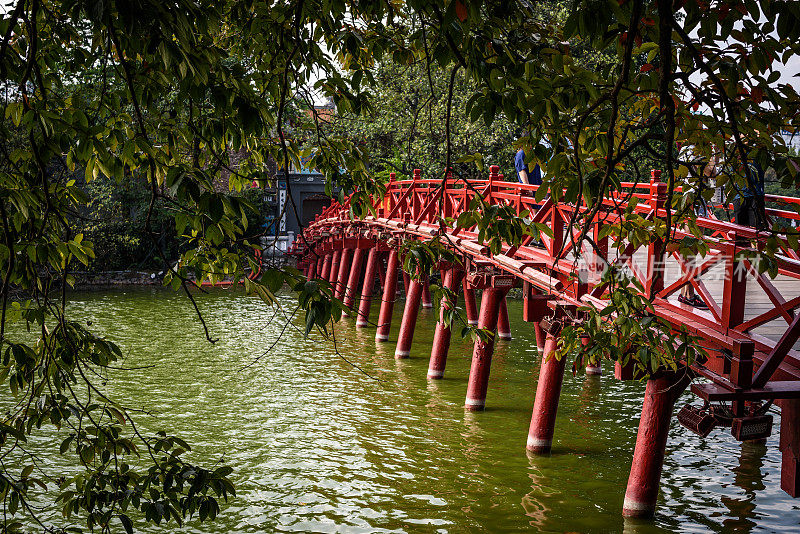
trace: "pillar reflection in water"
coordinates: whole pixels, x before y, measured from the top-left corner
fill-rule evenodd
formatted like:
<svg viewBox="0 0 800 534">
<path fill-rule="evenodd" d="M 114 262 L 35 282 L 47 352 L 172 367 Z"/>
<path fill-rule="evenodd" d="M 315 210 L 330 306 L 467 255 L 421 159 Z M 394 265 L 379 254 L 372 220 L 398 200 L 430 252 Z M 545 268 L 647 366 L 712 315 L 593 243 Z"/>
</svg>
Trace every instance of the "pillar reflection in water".
<svg viewBox="0 0 800 534">
<path fill-rule="evenodd" d="M 740 532 L 748 532 L 758 525 L 753 519 L 754 515 L 756 492 L 764 489 L 762 469 L 767 451 L 767 444 L 759 441 L 744 441 L 740 445 L 739 465 L 733 469 L 734 476 L 733 481 L 734 485 L 742 489 L 742 493 L 739 497 L 723 496 L 721 501 L 731 512 L 730 517 L 722 521 L 726 528 Z"/>
<path fill-rule="evenodd" d="M 531 490 L 527 494 L 523 496 L 520 504 L 523 508 L 526 516 L 530 517 L 529 524 L 536 531 L 546 531 L 551 512 L 545 502 L 551 500 L 558 492 L 548 485 L 549 480 L 541 471 L 537 464 L 542 461 L 542 457 L 528 451 L 528 455 L 530 466 L 528 475 L 531 481 Z"/>
</svg>

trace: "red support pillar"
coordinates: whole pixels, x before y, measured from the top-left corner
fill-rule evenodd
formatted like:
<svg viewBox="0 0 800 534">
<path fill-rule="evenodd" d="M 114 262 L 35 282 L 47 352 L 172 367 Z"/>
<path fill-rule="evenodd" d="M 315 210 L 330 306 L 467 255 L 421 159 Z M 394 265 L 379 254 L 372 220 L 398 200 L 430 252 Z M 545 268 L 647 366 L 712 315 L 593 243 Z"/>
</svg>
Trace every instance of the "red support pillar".
<svg viewBox="0 0 800 534">
<path fill-rule="evenodd" d="M 327 281 L 329 281 L 332 264 L 332 260 L 333 254 L 329 252 L 324 256 L 322 268 L 320 272 L 321 274 L 320 278 Z"/>
<path fill-rule="evenodd" d="M 595 363 L 590 363 L 587 361 L 585 369 L 586 374 L 592 376 L 598 376 L 602 374 L 602 368 L 600 360 Z M 588 336 L 581 336 L 581 342 L 584 347 L 590 346 L 591 342 L 591 338 Z"/>
<path fill-rule="evenodd" d="M 508 313 L 507 306 L 507 301 L 505 297 L 501 301 L 499 309 L 498 324 L 497 328 L 498 332 L 498 338 L 504 340 L 511 340 L 512 338 Z"/>
<path fill-rule="evenodd" d="M 347 278 L 351 268 L 352 250 L 353 249 L 345 248 L 342 250 L 338 276 L 336 282 L 334 296 L 340 299 L 343 297 L 347 282 Z"/>
<path fill-rule="evenodd" d="M 404 270 L 402 271 L 403 285 L 403 292 L 407 299 L 407 297 L 411 283 L 411 278 L 409 274 Z"/>
<path fill-rule="evenodd" d="M 545 354 L 545 347 L 546 335 L 542 328 L 540 320 L 533 323 L 534 327 L 534 332 L 537 344 L 537 349 L 540 354 Z"/>
<path fill-rule="evenodd" d="M 562 358 L 558 361 L 553 354 L 556 349 L 559 331 L 547 333 L 543 354 L 541 366 L 526 447 L 530 451 L 541 454 L 547 453 L 551 450 L 557 412 L 565 368 L 566 359 Z"/>
<path fill-rule="evenodd" d="M 423 285 L 422 290 L 422 307 L 428 309 L 433 309 L 433 304 L 430 289 L 430 283 L 426 280 Z"/>
<path fill-rule="evenodd" d="M 385 284 L 385 272 L 386 270 L 383 264 L 383 258 L 381 254 L 377 259 L 378 265 L 378 274 L 380 287 L 383 288 Z"/>
<path fill-rule="evenodd" d="M 662 372 L 651 377 L 647 383 L 634 454 L 623 506 L 623 516 L 641 518 L 652 517 L 655 511 L 669 428 L 674 404 L 678 397 L 689 383 L 688 373 Z"/>
<path fill-rule="evenodd" d="M 322 278 L 322 271 L 324 263 L 325 255 L 324 253 L 319 255 L 316 261 L 316 267 L 314 279 L 318 279 Z"/>
<path fill-rule="evenodd" d="M 330 270 L 326 279 L 335 287 L 338 276 L 340 263 L 341 260 L 342 250 L 336 249 L 333 253 L 331 260 Z"/>
<path fill-rule="evenodd" d="M 782 453 L 781 488 L 791 496 L 795 498 L 800 496 L 800 399 L 788 399 L 781 402 L 781 431 L 779 448 Z"/>
<path fill-rule="evenodd" d="M 400 359 L 409 357 L 420 304 L 424 281 L 417 279 L 412 279 L 406 296 L 406 301 L 397 344 L 395 353 L 395 357 Z"/>
<path fill-rule="evenodd" d="M 381 342 L 388 341 L 390 330 L 394 303 L 397 297 L 397 290 L 398 270 L 399 264 L 398 253 L 396 249 L 392 249 L 389 254 L 381 305 L 379 316 L 378 328 L 376 334 L 376 341 Z"/>
<path fill-rule="evenodd" d="M 537 348 L 540 354 L 544 353 L 545 338 L 546 336 L 541 326 L 541 320 L 548 314 L 547 299 L 546 295 L 539 294 L 529 282 L 523 282 L 523 321 L 533 323 L 537 344 Z"/>
<path fill-rule="evenodd" d="M 484 410 L 495 338 L 500 304 L 513 283 L 511 277 L 501 276 L 494 276 L 489 286 L 484 288 L 482 297 L 478 328 L 488 330 L 490 339 L 485 340 L 479 339 L 475 341 L 467 391 L 465 402 L 465 408 L 470 411 L 479 411 Z M 498 283 L 501 279 L 508 283 Z"/>
<path fill-rule="evenodd" d="M 451 330 L 444 320 L 444 316 L 447 310 L 451 309 L 456 306 L 459 286 L 461 285 L 464 274 L 463 269 L 456 267 L 452 267 L 447 269 L 443 278 L 443 284 L 444 288 L 452 292 L 453 300 L 448 302 L 447 297 L 443 297 L 440 306 L 440 317 L 435 330 L 427 377 L 429 379 L 439 379 L 443 377 L 451 338 Z"/>
<path fill-rule="evenodd" d="M 469 325 L 474 326 L 478 324 L 478 315 L 474 288 L 471 287 L 466 277 L 463 281 L 463 288 L 467 321 Z"/>
<path fill-rule="evenodd" d="M 306 272 L 306 277 L 308 280 L 312 280 L 316 277 L 317 267 L 318 262 L 316 258 L 313 258 L 309 260 Z"/>
<path fill-rule="evenodd" d="M 373 292 L 375 282 L 376 272 L 379 261 L 379 254 L 377 246 L 370 249 L 368 255 L 366 268 L 361 293 L 361 297 L 356 324 L 356 328 L 363 328 L 369 325 L 369 317 Z"/>
<path fill-rule="evenodd" d="M 352 309 L 355 303 L 357 287 L 361 274 L 363 259 L 366 249 L 361 248 L 357 248 L 354 253 L 347 283 L 344 292 L 344 296 L 343 303 L 345 307 Z M 346 311 L 343 315 L 350 316 Z"/>
</svg>

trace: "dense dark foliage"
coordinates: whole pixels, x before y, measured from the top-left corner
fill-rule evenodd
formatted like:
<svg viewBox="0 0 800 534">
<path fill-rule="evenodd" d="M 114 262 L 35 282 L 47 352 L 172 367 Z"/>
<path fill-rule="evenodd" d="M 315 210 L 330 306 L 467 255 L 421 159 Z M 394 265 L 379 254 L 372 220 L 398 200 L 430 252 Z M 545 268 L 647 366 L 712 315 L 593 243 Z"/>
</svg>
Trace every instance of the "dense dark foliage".
<svg viewBox="0 0 800 534">
<path fill-rule="evenodd" d="M 167 284 L 184 292 L 203 322 L 192 292 L 197 279 L 241 278 L 253 255 L 252 222 L 258 208 L 239 192 L 272 179 L 267 163 L 277 162 L 279 179 L 304 156 L 329 179 L 329 192 L 357 191 L 352 200 L 354 216 L 367 214 L 370 195 L 381 195 L 384 186 L 369 170 L 365 151 L 377 151 L 375 168 L 424 166 L 431 176 L 443 177 L 446 167 L 509 157 L 502 136 L 517 137 L 531 160 L 547 170 L 541 194 L 588 206 L 587 215 L 576 209 L 570 224 L 584 231 L 568 245 L 581 254 L 599 197 L 619 188 L 621 180 L 646 176 L 641 157 L 656 162 L 668 187 L 666 218 L 630 215 L 624 224 L 609 227 L 621 246 L 673 240 L 670 228 L 685 227 L 696 233 L 696 243 L 686 253 L 705 251 L 704 236 L 693 223 L 695 203 L 709 193 L 702 171 L 712 157 L 722 160 L 716 181 L 730 201 L 753 184 L 752 160 L 787 188 L 798 184 L 798 156 L 789 154 L 782 132 L 796 130 L 800 117 L 798 92 L 780 79 L 780 68 L 800 52 L 800 4 L 784 0 L 646 0 L 568 2 L 551 18 L 548 6 L 524 1 L 388 1 L 298 0 L 275 4 L 257 1 L 17 0 L 0 22 L 0 87 L 3 96 L 0 129 L 0 310 L 0 384 L 8 388 L 9 409 L 0 426 L 2 463 L 0 485 L 7 531 L 40 518 L 30 503 L 31 493 L 58 485 L 64 518 L 41 526 L 56 531 L 77 518 L 89 528 L 132 530 L 132 520 L 179 522 L 190 516 L 213 520 L 231 490 L 228 466 L 211 470 L 182 459 L 189 445 L 167 434 L 141 435 L 127 410 L 109 398 L 95 379 L 121 358 L 115 344 L 69 319 L 66 290 L 76 269 L 85 269 L 98 254 L 160 259 Z M 587 324 L 607 357 L 618 359 L 626 342 L 644 348 L 629 357 L 648 370 L 675 365 L 695 348 L 649 314 L 648 296 L 621 285 L 605 314 L 624 320 L 602 322 L 596 309 Z M 315 122 L 302 131 L 287 131 L 314 93 L 332 101 L 339 117 L 382 117 L 380 88 L 400 83 L 398 95 L 416 94 L 419 126 L 409 127 L 409 115 L 394 115 L 403 139 L 364 130 L 368 144 Z M 289 268 L 266 271 L 260 280 L 244 280 L 246 289 L 273 304 L 274 294 L 285 282 L 296 292 L 308 328 L 325 332 L 342 310 L 325 282 L 309 281 Z M 82 475 L 65 479 L 36 466 L 26 438 L 48 425 L 63 436 L 61 451 L 83 469 Z M 504 211 L 479 203 L 461 221 L 478 224 L 488 243 L 515 242 L 534 227 Z M 771 244 L 756 254 L 772 255 L 781 243 L 798 248 L 798 234 L 763 218 L 764 196 L 755 190 L 759 227 L 771 234 Z M 119 239 L 112 223 L 127 213 L 137 223 L 129 238 Z M 563 351 L 574 349 L 578 338 L 566 338 Z M 73 174 L 81 172 L 90 196 Z M 230 188 L 215 187 L 224 174 Z M 414 73 L 414 78 L 399 78 L 392 72 Z M 461 134 L 475 127 L 479 139 Z M 423 243 L 434 256 L 439 245 Z M 418 102 L 435 93 L 431 106 Z M 232 153 L 248 156 L 234 163 Z"/>
</svg>

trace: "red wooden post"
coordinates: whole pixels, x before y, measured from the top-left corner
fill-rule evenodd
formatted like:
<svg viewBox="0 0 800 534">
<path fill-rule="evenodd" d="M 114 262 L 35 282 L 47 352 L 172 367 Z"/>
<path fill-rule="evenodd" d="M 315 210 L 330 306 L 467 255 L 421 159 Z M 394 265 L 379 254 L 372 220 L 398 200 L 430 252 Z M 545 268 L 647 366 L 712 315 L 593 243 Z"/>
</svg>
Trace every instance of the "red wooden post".
<svg viewBox="0 0 800 534">
<path fill-rule="evenodd" d="M 675 401 L 689 383 L 688 372 L 661 372 L 650 378 L 647 383 L 634 454 L 623 506 L 623 516 L 644 518 L 653 516 L 655 511 L 670 422 Z"/>
<path fill-rule="evenodd" d="M 505 297 L 501 301 L 499 309 L 498 324 L 497 328 L 498 330 L 498 339 L 511 340 L 512 338 L 509 319 L 507 307 L 507 301 Z"/>
<path fill-rule="evenodd" d="M 494 187 L 494 182 L 499 180 L 498 170 L 499 172 L 499 166 L 495 165 L 490 166 L 489 181 L 489 185 L 487 193 L 485 196 L 485 200 L 490 203 L 492 194 Z"/>
<path fill-rule="evenodd" d="M 422 307 L 428 309 L 433 308 L 433 304 L 431 296 L 430 287 L 429 283 L 426 279 L 422 288 Z"/>
<path fill-rule="evenodd" d="M 550 452 L 554 433 L 556 417 L 565 368 L 566 358 L 556 359 L 553 354 L 557 346 L 559 331 L 547 332 L 532 414 L 526 447 L 530 451 L 541 454 Z"/>
<path fill-rule="evenodd" d="M 382 253 L 378 257 L 378 275 L 380 287 L 383 288 L 385 284 L 385 274 L 386 268 L 385 268 L 383 259 L 384 255 Z"/>
<path fill-rule="evenodd" d="M 316 261 L 316 267 L 315 274 L 313 279 L 317 279 L 322 278 L 322 271 L 324 263 L 325 257 L 325 253 L 321 252 Z"/>
<path fill-rule="evenodd" d="M 344 297 L 343 304 L 348 308 L 352 308 L 355 302 L 357 285 L 361 275 L 363 259 L 366 249 L 360 248 L 356 248 L 354 253 L 352 262 L 346 287 L 344 291 Z M 345 311 L 344 315 L 348 315 Z"/>
<path fill-rule="evenodd" d="M 307 269 L 306 272 L 306 276 L 308 280 L 312 280 L 315 278 L 317 270 L 318 258 L 311 257 L 308 261 Z"/>
<path fill-rule="evenodd" d="M 623 366 L 619 361 L 615 361 L 614 377 L 618 380 L 633 380 L 635 376 L 636 368 L 634 360 L 631 358 L 627 364 Z"/>
<path fill-rule="evenodd" d="M 600 360 L 593 364 L 587 361 L 585 369 L 586 374 L 592 376 L 598 376 L 602 374 L 602 368 Z M 581 336 L 581 342 L 584 347 L 591 345 L 591 338 L 588 336 Z"/>
<path fill-rule="evenodd" d="M 338 277 L 340 263 L 341 259 L 342 251 L 341 249 L 335 249 L 332 256 L 330 268 L 327 279 L 335 288 Z"/>
<path fill-rule="evenodd" d="M 416 192 L 417 186 L 417 182 L 422 180 L 421 169 L 414 169 L 413 171 L 412 182 L 411 187 L 413 191 L 409 197 L 410 215 L 411 219 L 414 220 L 417 218 L 421 209 L 417 196 Z"/>
<path fill-rule="evenodd" d="M 463 270 L 458 267 L 452 267 L 447 269 L 443 282 L 444 287 L 452 292 L 453 296 L 453 300 L 448 302 L 446 296 L 442 298 L 440 306 L 440 318 L 437 323 L 435 331 L 427 376 L 428 379 L 439 379 L 443 377 L 451 338 L 451 330 L 444 321 L 444 317 L 446 310 L 456 306 L 458 294 L 458 290 L 463 278 L 464 274 Z"/>
<path fill-rule="evenodd" d="M 390 331 L 393 309 L 396 298 L 399 260 L 397 249 L 391 249 L 389 254 L 381 305 L 378 326 L 375 341 L 382 342 L 388 341 Z"/>
<path fill-rule="evenodd" d="M 746 268 L 744 262 L 739 260 L 740 249 L 747 247 L 747 242 L 742 240 L 732 233 L 733 244 L 729 248 L 730 256 L 726 259 L 722 303 L 722 313 L 723 325 L 732 328 L 739 325 L 744 321 L 745 303 L 747 284 Z"/>
<path fill-rule="evenodd" d="M 557 205 L 553 205 L 550 224 L 553 233 L 552 246 L 552 256 L 560 258 L 566 251 L 564 245 L 564 219 Z"/>
<path fill-rule="evenodd" d="M 405 306 L 395 353 L 395 357 L 400 359 L 409 357 L 420 304 L 424 281 L 417 279 L 412 279 L 406 298 Z"/>
<path fill-rule="evenodd" d="M 324 280 L 329 281 L 332 264 L 333 253 L 327 252 L 323 260 L 323 264 L 320 278 Z"/>
<path fill-rule="evenodd" d="M 648 245 L 648 257 L 646 287 L 647 295 L 652 296 L 664 289 L 664 243 L 663 239 L 658 239 Z M 667 184 L 654 181 L 660 179 L 660 171 L 654 169 L 651 173 L 651 207 L 656 211 L 665 207 L 667 195 Z"/>
<path fill-rule="evenodd" d="M 465 408 L 470 411 L 479 411 L 484 410 L 489 378 L 490 370 L 500 306 L 502 300 L 510 288 L 513 282 L 512 277 L 501 275 L 492 276 L 490 284 L 483 291 L 478 328 L 488 330 L 489 336 L 488 340 L 479 339 L 475 341 L 465 402 Z"/>
<path fill-rule="evenodd" d="M 411 284 L 411 278 L 409 274 L 404 270 L 402 270 L 403 286 L 403 291 L 407 299 L 407 297 Z"/>
<path fill-rule="evenodd" d="M 531 283 L 523 282 L 523 321 L 533 323 L 537 345 L 537 349 L 540 354 L 544 353 L 545 340 L 546 336 L 541 326 L 541 320 L 547 315 L 548 309 L 546 296 L 541 294 L 537 294 Z"/>
<path fill-rule="evenodd" d="M 445 218 L 453 216 L 453 210 L 451 202 L 448 199 L 448 191 L 452 183 L 452 169 L 448 168 L 446 172 L 446 177 L 444 189 L 442 193 L 441 199 L 442 207 L 442 214 Z M 444 277 L 442 277 L 442 284 L 444 284 Z"/>
<path fill-rule="evenodd" d="M 369 318 L 372 298 L 375 281 L 376 273 L 379 257 L 378 247 L 376 246 L 369 250 L 364 278 L 361 293 L 361 297 L 356 324 L 356 328 L 363 328 L 369 326 Z"/>
<path fill-rule="evenodd" d="M 352 249 L 344 248 L 341 253 L 339 269 L 335 287 L 334 296 L 339 299 L 343 297 L 347 281 L 347 277 L 350 271 L 352 254 Z"/>
<path fill-rule="evenodd" d="M 800 497 L 800 399 L 782 400 L 781 409 L 781 431 L 779 448 L 782 453 L 781 488 L 792 497 Z"/>
<path fill-rule="evenodd" d="M 468 325 L 474 326 L 478 324 L 478 317 L 476 301 L 474 288 L 471 287 L 467 279 L 465 277 L 462 284 L 463 286 L 465 304 L 465 309 Z"/>
</svg>

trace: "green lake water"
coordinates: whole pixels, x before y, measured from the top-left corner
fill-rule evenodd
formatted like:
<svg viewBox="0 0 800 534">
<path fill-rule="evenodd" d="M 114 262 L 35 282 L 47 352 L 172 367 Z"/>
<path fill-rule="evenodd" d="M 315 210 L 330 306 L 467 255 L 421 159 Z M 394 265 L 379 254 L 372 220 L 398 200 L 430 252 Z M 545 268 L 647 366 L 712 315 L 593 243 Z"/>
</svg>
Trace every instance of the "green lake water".
<svg viewBox="0 0 800 534">
<path fill-rule="evenodd" d="M 374 328 L 356 330 L 354 319 L 344 319 L 335 329 L 336 346 L 317 335 L 304 339 L 300 313 L 283 329 L 296 304 L 293 295 L 282 296 L 284 311 L 267 308 L 260 300 L 232 291 L 214 291 L 197 299 L 217 343 L 208 344 L 186 298 L 166 291 L 135 289 L 72 294 L 71 312 L 115 340 L 126 354 L 125 365 L 155 367 L 115 373 L 105 386 L 108 392 L 132 408 L 146 408 L 154 414 L 138 416 L 139 425 L 150 431 L 166 429 L 193 444 L 192 459 L 209 466 L 222 458 L 233 467 L 237 493 L 215 523 L 188 522 L 181 532 L 642 532 L 800 532 L 800 502 L 780 491 L 779 417 L 767 446 L 738 443 L 722 428 L 703 440 L 672 421 L 656 519 L 648 522 L 622 520 L 621 508 L 635 440 L 644 384 L 616 381 L 609 365 L 601 378 L 568 374 L 564 381 L 552 455 L 539 457 L 526 454 L 525 444 L 540 362 L 531 325 L 521 322 L 521 302 L 509 301 L 514 340 L 497 342 L 485 413 L 463 411 L 472 345 L 454 335 L 444 381 L 425 380 L 435 321 L 433 310 L 421 311 L 410 359 L 396 361 L 393 355 L 403 302 L 397 302 L 390 343 L 375 343 Z M 55 471 L 66 460 L 56 454 L 43 459 Z M 138 523 L 137 530 L 160 533 L 163 529 Z M 45 434 L 42 444 L 64 438 Z M 377 321 L 377 306 L 373 306 L 372 320 Z M 165 531 L 176 531 L 174 522 Z"/>
</svg>

